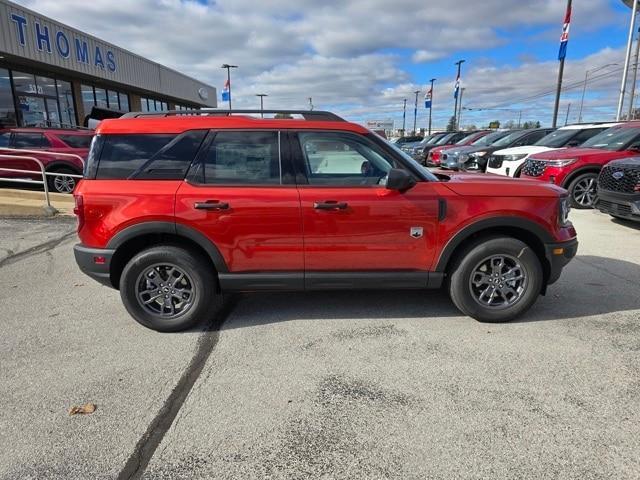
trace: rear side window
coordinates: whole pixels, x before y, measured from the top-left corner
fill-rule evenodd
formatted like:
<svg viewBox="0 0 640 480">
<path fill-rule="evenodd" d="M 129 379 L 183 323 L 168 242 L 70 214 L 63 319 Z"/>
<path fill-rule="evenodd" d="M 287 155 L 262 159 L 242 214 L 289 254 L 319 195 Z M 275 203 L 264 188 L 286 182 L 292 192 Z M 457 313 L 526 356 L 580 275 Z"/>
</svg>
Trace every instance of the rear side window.
<svg viewBox="0 0 640 480">
<path fill-rule="evenodd" d="M 269 131 L 261 132 L 257 131 L 249 132 L 222 132 L 217 133 L 200 167 L 199 178 L 207 184 L 238 185 L 276 185 L 281 183 L 280 153 L 278 139 L 278 133 Z"/>
<path fill-rule="evenodd" d="M 10 133 L 6 132 L 1 134 L 0 135 L 0 147 L 8 147 L 9 145 Z"/>
<path fill-rule="evenodd" d="M 20 149 L 30 149 L 47 147 L 50 145 L 48 141 L 43 134 L 35 133 L 13 133 L 13 148 Z"/>
<path fill-rule="evenodd" d="M 111 135 L 102 136 L 100 157 L 98 164 L 96 179 L 183 179 L 204 138 L 206 131 L 191 131 L 178 136 L 174 134 Z"/>
<path fill-rule="evenodd" d="M 91 135 L 78 135 L 67 134 L 63 135 L 57 135 L 57 137 L 71 148 L 77 148 L 88 149 L 91 143 L 92 137 Z"/>
</svg>

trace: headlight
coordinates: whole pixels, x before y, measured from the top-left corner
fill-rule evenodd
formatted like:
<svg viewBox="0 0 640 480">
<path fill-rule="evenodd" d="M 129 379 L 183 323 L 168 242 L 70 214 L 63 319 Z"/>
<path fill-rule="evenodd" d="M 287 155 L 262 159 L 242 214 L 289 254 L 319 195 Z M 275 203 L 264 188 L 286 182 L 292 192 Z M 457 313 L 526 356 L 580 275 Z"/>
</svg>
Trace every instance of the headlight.
<svg viewBox="0 0 640 480">
<path fill-rule="evenodd" d="M 550 167 L 563 167 L 574 163 L 578 160 L 576 159 L 564 159 L 560 160 L 553 160 L 547 161 L 547 166 Z"/>
<path fill-rule="evenodd" d="M 460 154 L 458 158 L 459 161 L 464 162 L 468 160 L 470 158 L 468 154 Z"/>
<path fill-rule="evenodd" d="M 507 155 L 504 157 L 504 161 L 517 161 L 526 158 L 527 154 L 514 154 L 512 155 Z"/>
<path fill-rule="evenodd" d="M 481 151 L 470 154 L 473 156 L 480 157 L 486 156 L 485 155 L 488 153 L 485 151 Z"/>
<path fill-rule="evenodd" d="M 565 226 L 569 225 L 569 214 L 571 209 L 568 197 L 561 197 L 559 205 L 559 226 Z"/>
</svg>

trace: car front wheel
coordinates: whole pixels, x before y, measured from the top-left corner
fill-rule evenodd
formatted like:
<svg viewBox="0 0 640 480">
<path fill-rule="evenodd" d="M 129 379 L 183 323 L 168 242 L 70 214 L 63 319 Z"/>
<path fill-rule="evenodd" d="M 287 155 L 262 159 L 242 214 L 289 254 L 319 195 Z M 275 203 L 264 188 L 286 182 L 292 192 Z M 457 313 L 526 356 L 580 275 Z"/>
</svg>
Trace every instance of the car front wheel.
<svg viewBox="0 0 640 480">
<path fill-rule="evenodd" d="M 125 307 L 137 322 L 151 329 L 164 332 L 174 332 L 188 329 L 199 323 L 211 320 L 218 310 L 222 302 L 222 297 L 217 291 L 217 284 L 210 262 L 195 253 L 180 247 L 167 245 L 150 248 L 135 255 L 125 266 L 120 281 L 120 294 Z"/>
<path fill-rule="evenodd" d="M 47 179 L 49 191 L 57 193 L 61 193 L 68 194 L 72 193 L 75 188 L 78 179 L 68 175 L 76 175 L 78 172 L 69 168 L 63 167 L 53 171 L 60 174 L 58 175 L 47 175 Z"/>
<path fill-rule="evenodd" d="M 589 209 L 594 207 L 597 199 L 597 183 L 598 173 L 593 172 L 580 175 L 573 180 L 571 182 L 568 187 L 572 207 L 578 209 Z"/>
<path fill-rule="evenodd" d="M 493 237 L 479 240 L 471 245 L 459 256 L 449 272 L 449 291 L 452 301 L 461 312 L 477 320 L 484 322 L 504 322 L 514 319 L 528 310 L 536 300 L 542 289 L 543 273 L 539 259 L 528 245 L 517 239 L 508 237 Z"/>
</svg>

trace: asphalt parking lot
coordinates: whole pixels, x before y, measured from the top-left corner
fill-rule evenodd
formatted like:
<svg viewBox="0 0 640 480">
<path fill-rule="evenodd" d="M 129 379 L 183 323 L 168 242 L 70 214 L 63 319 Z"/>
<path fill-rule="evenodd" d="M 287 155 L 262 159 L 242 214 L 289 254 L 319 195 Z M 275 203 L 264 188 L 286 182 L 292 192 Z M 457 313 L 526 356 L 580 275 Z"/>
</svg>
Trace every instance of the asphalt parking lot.
<svg viewBox="0 0 640 480">
<path fill-rule="evenodd" d="M 69 220 L 0 220 L 0 366 L 0 479 L 51 478 L 404 478 L 537 478 L 588 479 L 640 478 L 640 228 L 591 211 L 572 211 L 581 243 L 578 255 L 560 279 L 521 321 L 498 325 L 481 324 L 458 313 L 443 292 L 392 292 L 242 295 L 230 298 L 217 323 L 200 330 L 179 334 L 157 334 L 138 325 L 125 312 L 117 292 L 97 284 L 77 271 L 72 252 L 74 224 Z M 94 401 L 98 408 L 92 415 L 68 416 L 68 408 Z"/>
</svg>

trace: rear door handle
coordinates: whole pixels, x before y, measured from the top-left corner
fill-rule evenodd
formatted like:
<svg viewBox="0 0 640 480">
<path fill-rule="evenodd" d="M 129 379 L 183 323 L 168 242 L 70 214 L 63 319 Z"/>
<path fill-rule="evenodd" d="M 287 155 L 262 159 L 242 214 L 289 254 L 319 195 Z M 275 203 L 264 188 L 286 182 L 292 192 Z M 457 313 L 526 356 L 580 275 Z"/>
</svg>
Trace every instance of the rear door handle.
<svg viewBox="0 0 640 480">
<path fill-rule="evenodd" d="M 341 202 L 330 200 L 329 201 L 319 202 L 314 202 L 314 209 L 321 210 L 343 210 L 347 209 L 348 205 L 346 202 Z"/>
<path fill-rule="evenodd" d="M 228 210 L 230 206 L 228 202 L 220 202 L 216 200 L 212 200 L 204 202 L 197 202 L 193 205 L 195 209 L 204 210 Z"/>
</svg>

